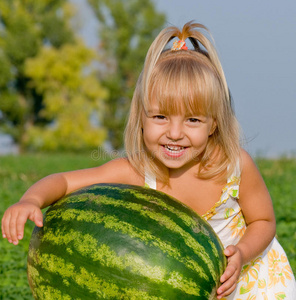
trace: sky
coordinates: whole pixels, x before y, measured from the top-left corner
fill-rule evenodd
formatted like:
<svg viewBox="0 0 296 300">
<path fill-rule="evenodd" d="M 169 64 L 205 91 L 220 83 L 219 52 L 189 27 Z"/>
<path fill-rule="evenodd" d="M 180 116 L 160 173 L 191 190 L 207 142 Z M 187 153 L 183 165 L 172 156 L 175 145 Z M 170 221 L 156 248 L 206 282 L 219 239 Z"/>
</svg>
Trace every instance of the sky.
<svg viewBox="0 0 296 300">
<path fill-rule="evenodd" d="M 218 53 L 233 97 L 236 115 L 241 125 L 243 133 L 243 147 L 253 155 L 270 157 L 289 156 L 296 156 L 296 4 L 295 0 L 274 0 L 248 1 L 226 0 L 221 1 L 207 0 L 154 0 L 156 7 L 166 15 L 166 26 L 174 25 L 180 27 L 190 20 L 194 20 L 205 25 L 213 35 Z M 84 0 L 71 0 L 80 5 L 81 32 L 89 46 L 95 46 L 98 41 L 95 37 L 97 28 L 90 9 L 83 5 Z"/>
</svg>

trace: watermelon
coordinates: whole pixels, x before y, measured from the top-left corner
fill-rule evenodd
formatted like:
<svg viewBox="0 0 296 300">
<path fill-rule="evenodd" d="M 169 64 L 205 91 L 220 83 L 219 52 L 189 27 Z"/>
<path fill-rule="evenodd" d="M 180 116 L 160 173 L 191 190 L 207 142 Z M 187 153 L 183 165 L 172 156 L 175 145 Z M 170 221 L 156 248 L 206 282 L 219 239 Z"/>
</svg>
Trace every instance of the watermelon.
<svg viewBox="0 0 296 300">
<path fill-rule="evenodd" d="M 44 216 L 44 227 L 34 227 L 28 251 L 28 280 L 35 299 L 82 299 L 127 299 L 147 300 L 182 299 L 215 299 L 220 277 L 226 266 L 226 259 L 223 253 L 223 247 L 211 226 L 192 210 L 177 200 L 161 192 L 146 187 L 118 184 L 97 184 L 79 190 L 59 200 L 48 209 Z"/>
</svg>

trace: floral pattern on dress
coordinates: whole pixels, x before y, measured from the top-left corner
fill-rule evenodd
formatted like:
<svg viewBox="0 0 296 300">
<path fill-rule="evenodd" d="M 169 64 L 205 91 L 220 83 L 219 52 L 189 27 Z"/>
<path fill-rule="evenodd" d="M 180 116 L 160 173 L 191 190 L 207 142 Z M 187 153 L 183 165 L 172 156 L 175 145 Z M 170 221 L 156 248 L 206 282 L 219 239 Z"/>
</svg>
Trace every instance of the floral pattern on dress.
<svg viewBox="0 0 296 300">
<path fill-rule="evenodd" d="M 246 226 L 245 220 L 243 216 L 242 211 L 241 211 L 233 217 L 231 221 L 227 226 L 232 231 L 231 236 L 237 237 L 238 236 L 241 238 L 245 232 Z M 233 208 L 226 208 L 225 210 L 225 214 L 224 218 L 226 219 L 231 217 L 235 212 Z"/>
<path fill-rule="evenodd" d="M 243 266 L 240 277 L 238 281 L 239 282 L 243 282 L 247 283 L 247 284 L 253 280 L 255 280 L 257 281 L 259 277 L 260 265 L 265 263 L 262 260 L 261 256 L 260 256 L 253 260 L 249 263 Z M 261 288 L 264 288 L 266 285 L 266 281 L 259 281 L 258 284 Z"/>
<path fill-rule="evenodd" d="M 239 278 L 237 286 L 234 292 L 223 299 L 224 300 L 296 300 L 296 285 L 293 273 L 285 253 L 275 237 L 268 247 L 256 258 L 243 267 Z M 218 202 L 203 216 L 213 228 L 221 240 L 225 248 L 229 245 L 233 244 L 237 244 L 240 239 L 246 231 L 246 223 L 238 201 L 239 197 L 239 190 L 240 178 L 237 174 L 229 179 Z"/>
<path fill-rule="evenodd" d="M 206 220 L 210 219 L 217 213 L 216 211 L 221 205 L 226 203 L 230 197 L 234 198 L 239 199 L 239 190 L 240 178 L 235 176 L 233 176 L 228 179 L 226 186 L 222 189 L 222 194 L 219 200 L 219 201 L 216 202 L 214 206 L 203 215 L 201 216 Z"/>
<path fill-rule="evenodd" d="M 259 255 L 255 260 L 254 260 L 247 264 L 247 265 L 243 266 L 240 277 L 238 281 L 240 287 L 239 290 L 239 294 L 242 295 L 249 293 L 250 293 L 257 283 L 259 289 L 260 288 L 265 288 L 266 286 L 266 282 L 264 279 L 262 280 L 259 279 L 260 265 L 264 263 Z"/>
<path fill-rule="evenodd" d="M 281 282 L 283 284 L 282 285 L 286 286 L 286 280 L 291 280 L 292 278 L 292 270 L 288 264 L 287 265 L 288 260 L 285 254 L 283 253 L 280 255 L 278 251 L 277 251 L 273 249 L 268 252 L 269 275 L 269 287 L 271 287 Z"/>
</svg>

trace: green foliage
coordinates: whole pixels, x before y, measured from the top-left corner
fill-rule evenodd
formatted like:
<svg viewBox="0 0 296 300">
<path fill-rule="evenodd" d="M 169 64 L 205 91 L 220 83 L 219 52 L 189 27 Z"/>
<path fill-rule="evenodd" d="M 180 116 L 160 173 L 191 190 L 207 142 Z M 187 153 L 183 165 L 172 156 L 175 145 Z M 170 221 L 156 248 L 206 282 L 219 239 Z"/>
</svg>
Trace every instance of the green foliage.
<svg viewBox="0 0 296 300">
<path fill-rule="evenodd" d="M 5 209 L 19 200 L 19 199 L 28 187 L 41 178 L 52 173 L 97 166 L 105 161 L 91 159 L 91 152 L 85 155 L 71 154 L 45 154 L 29 155 L 0 157 L 0 217 L 2 217 Z M 291 159 L 269 160 L 261 159 L 256 161 L 266 183 L 272 197 L 277 221 L 277 234 L 280 242 L 287 254 L 295 275 L 296 273 L 296 252 L 295 248 L 296 240 L 296 190 L 295 186 L 296 172 L 296 159 Z M 25 228 L 25 236 L 18 246 L 11 245 L 5 239 L 0 239 L 0 294 L 5 300 L 8 299 L 32 300 L 26 276 L 26 258 L 30 238 L 33 227 L 33 223 L 29 221 Z"/>
<path fill-rule="evenodd" d="M 5 9 L 2 18 L 4 17 L 5 31 L 3 32 L 4 50 L 9 60 L 16 69 L 20 72 L 22 71 L 23 64 L 26 58 L 34 56 L 37 52 L 41 42 L 39 36 L 40 32 L 37 26 L 34 25 L 35 21 L 22 5 L 17 5 L 13 2 L 5 8 L 8 8 L 10 5 L 10 11 L 5 15 L 6 10 Z"/>
<path fill-rule="evenodd" d="M 122 135 L 134 88 L 138 77 L 142 68 L 147 51 L 154 38 L 158 33 L 164 24 L 165 19 L 164 15 L 156 11 L 154 2 L 150 0 L 130 0 L 126 1 L 116 0 L 88 0 L 94 9 L 100 23 L 100 50 L 105 59 L 105 74 L 103 82 L 110 92 L 109 96 L 107 99 L 106 112 L 103 120 L 104 124 L 109 131 L 109 138 L 114 148 L 118 149 L 122 147 Z"/>
<path fill-rule="evenodd" d="M 0 108 L 1 113 L 0 124 L 0 130 L 8 132 L 23 149 L 30 144 L 31 148 L 40 149 L 73 149 L 96 146 L 100 145 L 105 138 L 105 132 L 101 129 L 96 129 L 87 122 L 92 109 L 98 110 L 98 105 L 94 105 L 94 98 L 100 99 L 107 97 L 102 120 L 104 126 L 108 128 L 110 141 L 116 149 L 122 148 L 122 134 L 134 87 L 150 43 L 164 23 L 164 15 L 156 11 L 152 0 L 130 0 L 126 1 L 114 0 L 89 0 L 95 11 L 100 22 L 100 27 L 101 53 L 104 58 L 104 62 L 100 62 L 100 67 L 104 72 L 103 85 L 109 92 L 107 96 L 105 91 L 95 83 L 93 74 L 86 76 L 81 72 L 84 63 L 89 66 L 89 60 L 73 53 L 83 47 L 76 40 L 74 31 L 70 28 L 70 21 L 75 11 L 67 0 L 0 0 L 0 93 L 1 97 Z M 48 64 L 58 57 L 58 63 L 54 63 L 54 70 L 47 76 L 40 76 L 41 69 L 45 66 L 40 57 L 46 58 Z M 77 62 L 66 58 L 64 45 L 70 45 L 68 51 Z M 32 61 L 41 61 L 41 66 L 35 64 L 35 75 L 32 68 Z M 76 75 L 70 76 L 74 68 Z M 49 81 L 40 82 L 51 77 Z M 46 127 L 49 123 L 53 128 Z M 76 88 L 80 82 L 81 88 Z M 61 109 L 66 110 L 62 115 Z M 60 85 L 60 92 L 56 90 Z M 54 115 L 57 110 L 59 115 Z M 82 110 L 83 100 L 85 104 Z"/>
<path fill-rule="evenodd" d="M 39 122 L 39 118 L 38 113 L 42 106 L 42 97 L 36 94 L 34 88 L 28 85 L 28 79 L 24 73 L 24 66 L 27 59 L 36 56 L 44 44 L 48 44 L 58 48 L 64 44 L 74 42 L 74 35 L 68 24 L 71 14 L 71 10 L 66 0 L 53 0 L 55 1 L 43 0 L 38 1 L 32 0 L 0 0 L 0 62 L 1 66 L 0 75 L 0 93 L 1 97 L 0 106 L 0 110 L 2 114 L 0 121 L 0 129 L 11 134 L 18 143 L 22 146 L 25 127 L 29 124 Z"/>
<path fill-rule="evenodd" d="M 10 65 L 9 61 L 3 52 L 0 52 L 0 66 L 1 64 L 0 73 L 0 89 L 6 86 L 7 82 L 9 82 L 12 78 L 12 74 L 10 70 L 11 69 L 11 65 Z"/>
<path fill-rule="evenodd" d="M 69 150 L 77 150 L 100 146 L 105 139 L 105 130 L 91 124 L 90 120 L 95 111 L 99 119 L 104 109 L 103 100 L 107 95 L 107 91 L 100 84 L 97 80 L 94 72 L 91 68 L 91 64 L 96 57 L 94 52 L 87 48 L 82 43 L 65 45 L 59 49 L 51 47 L 43 47 L 39 54 L 34 58 L 28 59 L 25 65 L 25 74 L 30 79 L 28 84 L 35 89 L 38 94 L 43 95 L 43 107 L 39 114 L 43 118 L 53 122 L 45 127 L 30 125 L 27 130 L 26 143 L 29 147 L 36 149 L 56 150 L 58 149 Z"/>
</svg>

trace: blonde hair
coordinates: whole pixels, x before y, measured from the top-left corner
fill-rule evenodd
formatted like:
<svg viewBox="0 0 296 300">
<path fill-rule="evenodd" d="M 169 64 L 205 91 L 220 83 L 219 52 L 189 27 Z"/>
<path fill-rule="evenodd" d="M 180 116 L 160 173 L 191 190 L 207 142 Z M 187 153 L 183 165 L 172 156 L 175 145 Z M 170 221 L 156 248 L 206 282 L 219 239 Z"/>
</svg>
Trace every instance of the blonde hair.
<svg viewBox="0 0 296 300">
<path fill-rule="evenodd" d="M 212 117 L 217 125 L 214 132 L 209 138 L 206 148 L 200 160 L 197 176 L 206 179 L 215 177 L 224 180 L 233 172 L 240 156 L 239 133 L 239 126 L 233 111 L 228 87 L 221 64 L 213 44 L 200 30 L 208 31 L 205 26 L 191 21 L 185 24 L 181 32 L 177 27 L 169 27 L 161 31 L 149 48 L 142 73 L 139 77 L 131 104 L 130 113 L 125 133 L 125 147 L 128 159 L 134 168 L 143 176 L 146 172 L 155 175 L 157 179 L 165 184 L 169 182 L 168 172 L 146 151 L 142 134 L 142 118 L 143 112 L 147 112 L 151 104 L 151 99 L 158 101 L 160 110 L 166 114 L 187 113 L 198 113 Z M 193 46 L 193 50 L 180 50 L 176 51 L 164 49 L 174 37 L 184 41 L 188 38 Z"/>
</svg>

